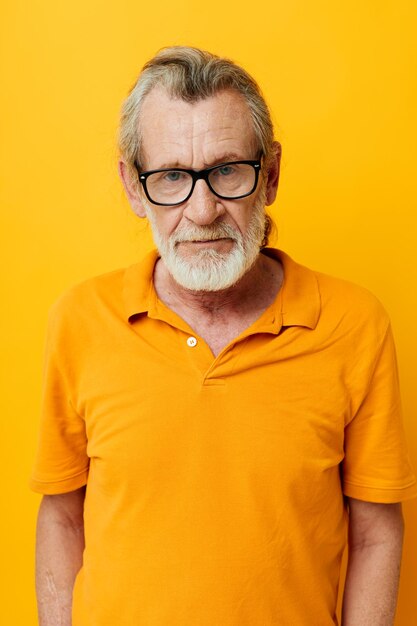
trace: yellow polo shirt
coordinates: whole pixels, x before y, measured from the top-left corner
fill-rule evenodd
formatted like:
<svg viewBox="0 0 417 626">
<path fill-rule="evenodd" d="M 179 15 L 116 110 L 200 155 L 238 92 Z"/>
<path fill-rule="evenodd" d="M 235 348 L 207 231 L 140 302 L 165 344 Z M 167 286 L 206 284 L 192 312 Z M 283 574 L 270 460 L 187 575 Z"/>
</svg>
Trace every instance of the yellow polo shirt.
<svg viewBox="0 0 417 626">
<path fill-rule="evenodd" d="M 87 484 L 85 507 L 85 554 L 74 588 L 73 626 L 334 626 L 340 563 L 346 540 L 347 518 L 343 495 L 375 502 L 398 502 L 417 495 L 403 437 L 395 353 L 388 316 L 376 298 L 363 288 L 302 267 L 281 251 L 266 249 L 264 253 L 282 260 L 285 281 L 274 303 L 245 331 L 214 358 L 205 341 L 158 299 L 151 280 L 157 252 L 150 253 L 140 264 L 86 281 L 67 292 L 51 310 L 47 345 L 41 435 L 31 488 L 46 495 L 67 492 Z"/>
</svg>

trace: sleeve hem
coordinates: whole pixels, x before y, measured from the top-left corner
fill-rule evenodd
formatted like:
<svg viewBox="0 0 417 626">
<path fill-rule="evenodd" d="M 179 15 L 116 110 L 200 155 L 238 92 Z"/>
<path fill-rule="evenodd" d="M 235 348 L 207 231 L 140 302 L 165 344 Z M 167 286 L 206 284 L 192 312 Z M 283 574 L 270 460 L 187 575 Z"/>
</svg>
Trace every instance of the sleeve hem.
<svg viewBox="0 0 417 626">
<path fill-rule="evenodd" d="M 378 503 L 393 503 L 400 502 L 417 497 L 417 486 L 416 481 L 414 481 L 405 486 L 394 488 L 385 488 L 359 485 L 345 481 L 343 489 L 344 496 L 355 498 L 360 500 Z"/>
<path fill-rule="evenodd" d="M 88 476 L 88 467 L 77 474 L 67 478 L 55 480 L 47 481 L 38 480 L 32 477 L 29 482 L 29 486 L 32 491 L 46 495 L 53 495 L 70 492 L 87 484 Z"/>
</svg>

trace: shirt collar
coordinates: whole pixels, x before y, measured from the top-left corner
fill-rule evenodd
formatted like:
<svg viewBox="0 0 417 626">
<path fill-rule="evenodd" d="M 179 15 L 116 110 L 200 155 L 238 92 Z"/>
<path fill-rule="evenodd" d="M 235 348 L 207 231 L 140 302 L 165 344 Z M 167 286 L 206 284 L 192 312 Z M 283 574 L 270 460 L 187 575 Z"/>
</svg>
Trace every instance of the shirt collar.
<svg viewBox="0 0 417 626">
<path fill-rule="evenodd" d="M 282 319 L 282 326 L 303 326 L 311 329 L 315 328 L 318 322 L 321 310 L 320 295 L 316 274 L 311 270 L 297 263 L 288 255 L 280 250 L 272 248 L 264 248 L 263 253 L 282 262 L 284 278 L 280 293 L 275 302 L 275 306 L 281 309 L 275 313 Z M 159 256 L 158 251 L 154 249 L 139 262 L 126 269 L 124 278 L 123 293 L 126 314 L 129 321 L 139 314 L 148 312 L 151 304 L 152 284 L 152 278 L 155 264 Z"/>
<path fill-rule="evenodd" d="M 308 268 L 296 262 L 287 254 L 280 250 L 272 248 L 265 248 L 264 253 L 273 258 L 277 259 L 281 262 L 283 269 L 284 277 L 280 292 L 281 296 L 281 304 L 282 326 L 301 326 L 314 329 L 318 322 L 321 310 L 321 303 L 319 287 L 316 273 Z M 276 301 L 278 304 L 279 298 Z"/>
<path fill-rule="evenodd" d="M 148 312 L 150 304 L 150 298 L 152 290 L 152 284 L 154 267 L 159 255 L 157 250 L 153 249 L 139 262 L 127 268 L 125 272 L 123 287 L 123 295 L 126 314 L 129 321 L 135 316 L 142 313 Z"/>
</svg>

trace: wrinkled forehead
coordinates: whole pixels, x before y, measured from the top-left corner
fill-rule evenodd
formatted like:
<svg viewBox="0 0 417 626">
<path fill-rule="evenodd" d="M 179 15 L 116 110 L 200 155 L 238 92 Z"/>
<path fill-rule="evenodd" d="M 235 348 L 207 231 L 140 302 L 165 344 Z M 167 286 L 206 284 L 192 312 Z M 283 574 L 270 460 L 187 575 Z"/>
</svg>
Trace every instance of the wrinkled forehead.
<svg viewBox="0 0 417 626">
<path fill-rule="evenodd" d="M 234 90 L 224 90 L 210 97 L 191 102 L 170 96 L 166 90 L 158 87 L 153 89 L 144 99 L 139 120 L 139 129 L 141 140 L 141 160 L 149 168 L 157 168 L 173 165 L 181 165 L 191 167 L 203 167 L 218 159 L 228 155 L 243 159 L 254 158 L 259 148 L 254 130 L 252 117 L 247 103 L 242 95 Z"/>
</svg>

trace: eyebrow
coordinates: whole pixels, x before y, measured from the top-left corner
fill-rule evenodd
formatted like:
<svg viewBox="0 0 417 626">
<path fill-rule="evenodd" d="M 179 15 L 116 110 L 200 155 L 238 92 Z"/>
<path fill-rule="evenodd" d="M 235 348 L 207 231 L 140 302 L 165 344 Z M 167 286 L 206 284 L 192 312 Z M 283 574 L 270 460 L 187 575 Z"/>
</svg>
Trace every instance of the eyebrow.
<svg viewBox="0 0 417 626">
<path fill-rule="evenodd" d="M 203 169 L 213 167 L 219 164 L 223 163 L 236 161 L 251 160 L 250 158 L 234 153 L 226 153 L 210 162 L 204 162 L 203 168 L 198 169 Z M 195 169 L 183 164 L 177 160 L 169 163 L 163 164 L 157 168 L 152 169 Z"/>
</svg>

